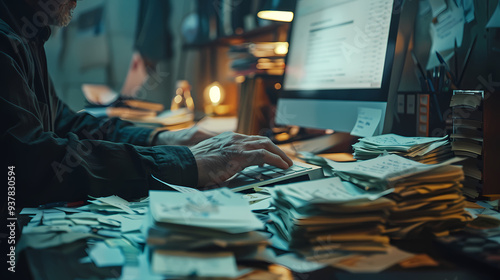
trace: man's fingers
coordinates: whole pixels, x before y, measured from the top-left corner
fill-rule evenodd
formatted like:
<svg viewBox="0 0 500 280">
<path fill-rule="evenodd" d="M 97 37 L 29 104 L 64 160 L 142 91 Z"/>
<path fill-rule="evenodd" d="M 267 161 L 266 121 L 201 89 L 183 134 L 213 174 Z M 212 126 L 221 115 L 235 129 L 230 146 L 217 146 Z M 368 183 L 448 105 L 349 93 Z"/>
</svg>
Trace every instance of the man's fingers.
<svg viewBox="0 0 500 280">
<path fill-rule="evenodd" d="M 264 149 L 280 157 L 286 162 L 288 166 L 285 169 L 293 165 L 293 163 L 291 159 L 280 149 L 270 140 L 268 138 L 260 137 L 255 140 L 251 142 L 246 143 L 252 150 Z"/>
<path fill-rule="evenodd" d="M 265 149 L 259 149 L 253 150 L 243 152 L 243 156 L 248 160 L 246 166 L 267 164 L 283 169 L 288 169 L 290 166 L 288 162 L 283 159 L 283 158 L 276 154 L 272 153 Z"/>
</svg>

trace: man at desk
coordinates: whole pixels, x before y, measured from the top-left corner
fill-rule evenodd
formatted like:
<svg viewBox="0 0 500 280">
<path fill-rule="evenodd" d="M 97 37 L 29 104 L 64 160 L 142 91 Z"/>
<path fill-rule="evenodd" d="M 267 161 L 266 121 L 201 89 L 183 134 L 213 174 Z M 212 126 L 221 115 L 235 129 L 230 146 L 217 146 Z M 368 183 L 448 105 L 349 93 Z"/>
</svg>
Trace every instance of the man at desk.
<svg viewBox="0 0 500 280">
<path fill-rule="evenodd" d="M 129 123 L 118 119 L 97 119 L 85 113 L 75 113 L 57 98 L 48 74 L 45 54 L 43 46 L 50 35 L 49 25 L 66 26 L 71 19 L 72 10 L 77 6 L 77 0 L 0 0 L 0 74 L 1 96 L 0 100 L 2 167 L 14 171 L 16 186 L 16 209 L 26 206 L 34 206 L 55 201 L 77 201 L 86 199 L 87 195 L 100 196 L 115 194 L 127 199 L 146 196 L 153 176 L 173 184 L 193 186 L 204 186 L 224 181 L 247 166 L 266 163 L 285 169 L 292 165 L 292 161 L 278 148 L 266 138 L 226 133 L 207 139 L 210 135 L 195 129 L 177 132 L 156 132 L 149 129 L 134 127 Z M 175 146 L 180 144 L 193 146 Z M 197 144 L 197 140 L 204 140 Z"/>
</svg>

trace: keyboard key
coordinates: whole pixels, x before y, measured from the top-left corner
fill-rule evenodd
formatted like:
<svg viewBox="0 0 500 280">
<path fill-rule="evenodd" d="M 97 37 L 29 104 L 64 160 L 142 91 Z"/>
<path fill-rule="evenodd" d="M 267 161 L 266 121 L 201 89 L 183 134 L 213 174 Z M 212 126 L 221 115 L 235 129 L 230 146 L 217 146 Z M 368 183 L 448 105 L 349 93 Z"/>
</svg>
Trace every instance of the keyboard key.
<svg viewBox="0 0 500 280">
<path fill-rule="evenodd" d="M 261 174 L 262 174 L 271 178 L 276 178 L 284 175 L 280 173 L 278 173 L 274 171 L 269 170 L 269 171 L 262 172 Z"/>
</svg>

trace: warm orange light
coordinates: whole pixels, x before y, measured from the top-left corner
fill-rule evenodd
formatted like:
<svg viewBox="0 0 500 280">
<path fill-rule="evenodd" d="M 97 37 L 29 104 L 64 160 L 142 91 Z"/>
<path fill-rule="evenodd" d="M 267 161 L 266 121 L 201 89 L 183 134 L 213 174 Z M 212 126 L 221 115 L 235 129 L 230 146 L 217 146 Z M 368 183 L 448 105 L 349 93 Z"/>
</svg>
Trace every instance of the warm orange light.
<svg viewBox="0 0 500 280">
<path fill-rule="evenodd" d="M 274 51 L 276 54 L 281 55 L 286 55 L 288 52 L 288 43 L 286 42 L 281 42 L 281 43 L 277 45 Z"/>
<path fill-rule="evenodd" d="M 240 76 L 235 77 L 235 82 L 238 83 L 243 83 L 245 80 L 245 76 L 242 75 Z"/>
</svg>

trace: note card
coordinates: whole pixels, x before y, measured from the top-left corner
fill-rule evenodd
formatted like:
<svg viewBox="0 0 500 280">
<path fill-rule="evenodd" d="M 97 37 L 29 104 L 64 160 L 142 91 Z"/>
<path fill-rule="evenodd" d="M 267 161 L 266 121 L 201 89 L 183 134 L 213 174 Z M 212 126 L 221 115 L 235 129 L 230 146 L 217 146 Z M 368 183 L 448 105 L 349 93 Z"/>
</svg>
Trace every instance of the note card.
<svg viewBox="0 0 500 280">
<path fill-rule="evenodd" d="M 354 127 L 352 131 L 351 130 L 351 135 L 363 137 L 367 137 L 372 136 L 376 130 L 380 122 L 382 114 L 382 109 L 367 108 L 358 108 L 358 117 Z"/>
</svg>

